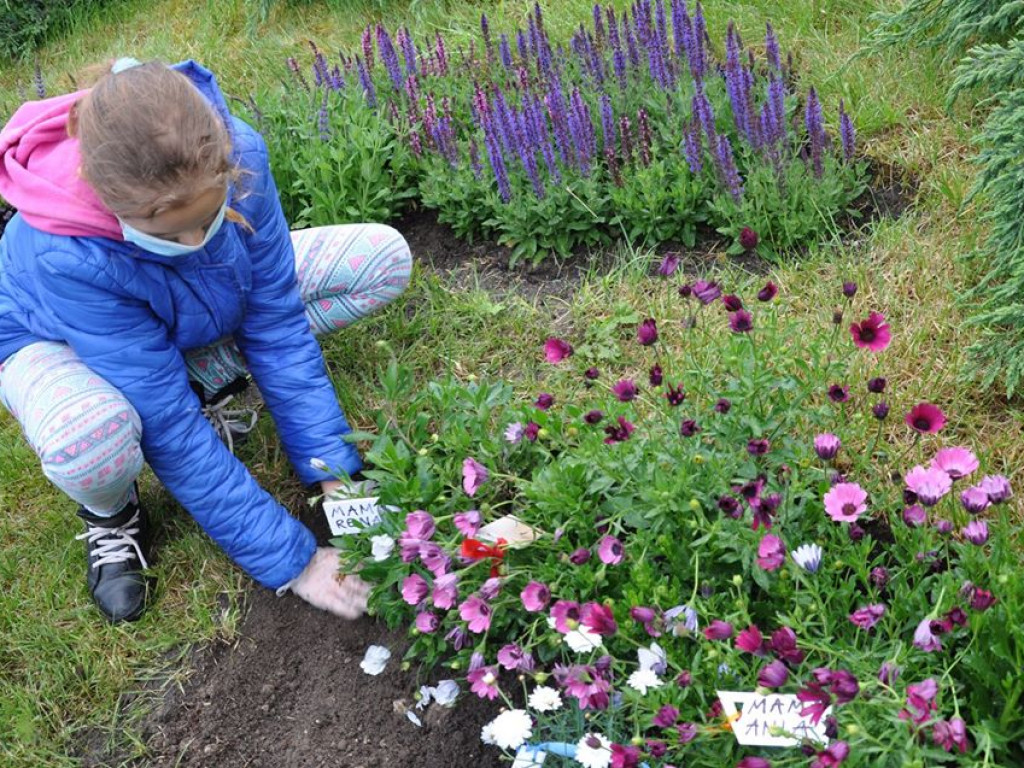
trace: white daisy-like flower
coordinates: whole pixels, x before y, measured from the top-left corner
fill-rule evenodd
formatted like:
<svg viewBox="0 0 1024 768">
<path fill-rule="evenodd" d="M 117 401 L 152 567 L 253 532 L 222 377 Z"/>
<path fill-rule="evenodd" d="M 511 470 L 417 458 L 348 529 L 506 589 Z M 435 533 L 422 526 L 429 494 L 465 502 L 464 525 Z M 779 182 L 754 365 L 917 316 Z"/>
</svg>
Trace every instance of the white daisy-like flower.
<svg viewBox="0 0 1024 768">
<path fill-rule="evenodd" d="M 577 751 L 575 760 L 586 768 L 609 768 L 612 759 L 611 746 L 611 741 L 599 734 L 587 733 L 577 744 Z"/>
<path fill-rule="evenodd" d="M 493 721 L 483 726 L 481 730 L 481 741 L 485 744 L 492 746 L 496 744 L 493 732 Z"/>
<path fill-rule="evenodd" d="M 562 707 L 563 703 L 560 694 L 556 689 L 546 686 L 537 686 L 529 696 L 528 703 L 531 708 L 539 712 L 546 712 L 558 710 Z"/>
<path fill-rule="evenodd" d="M 512 709 L 501 713 L 485 727 L 489 732 L 494 744 L 503 749 L 516 749 L 532 736 L 532 717 L 523 709 Z"/>
<path fill-rule="evenodd" d="M 563 640 L 575 653 L 586 653 L 603 647 L 603 639 L 600 635 L 591 631 L 581 624 L 577 629 L 571 631 L 563 636 Z"/>
<path fill-rule="evenodd" d="M 458 683 L 454 680 L 442 680 L 432 689 L 433 699 L 438 705 L 449 708 L 453 706 L 460 691 Z"/>
<path fill-rule="evenodd" d="M 391 652 L 385 646 L 371 645 L 367 649 L 363 660 L 360 662 L 360 666 L 365 673 L 369 675 L 378 675 L 382 673 L 387 663 L 391 656 Z"/>
<path fill-rule="evenodd" d="M 661 687 L 664 682 L 650 669 L 638 669 L 631 674 L 627 680 L 628 685 L 642 694 L 646 695 L 649 689 Z"/>
<path fill-rule="evenodd" d="M 383 534 L 371 537 L 371 542 L 372 546 L 371 553 L 374 561 L 379 562 L 386 560 L 391 554 L 395 545 L 395 541 L 392 537 Z"/>
<path fill-rule="evenodd" d="M 803 544 L 792 551 L 792 558 L 799 566 L 811 573 L 816 573 L 820 566 L 823 554 L 823 550 L 818 544 Z"/>
<path fill-rule="evenodd" d="M 330 470 L 327 464 L 323 460 L 319 458 L 314 457 L 309 460 L 309 462 L 312 468 L 318 471 L 325 472 L 329 472 Z"/>
</svg>

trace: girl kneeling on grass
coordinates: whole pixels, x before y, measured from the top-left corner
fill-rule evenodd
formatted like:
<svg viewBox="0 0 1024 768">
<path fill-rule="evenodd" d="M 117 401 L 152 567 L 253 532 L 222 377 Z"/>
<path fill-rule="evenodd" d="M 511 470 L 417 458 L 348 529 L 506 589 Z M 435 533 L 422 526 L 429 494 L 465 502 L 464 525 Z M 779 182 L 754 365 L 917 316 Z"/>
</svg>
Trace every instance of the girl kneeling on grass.
<svg viewBox="0 0 1024 768">
<path fill-rule="evenodd" d="M 349 431 L 314 335 L 341 328 L 396 298 L 408 283 L 411 261 L 408 246 L 395 230 L 381 225 L 341 225 L 289 233 L 259 133 L 231 114 L 211 73 L 191 60 L 171 67 L 122 59 L 89 90 L 24 104 L 0 133 L 0 196 L 19 210 L 0 239 L 0 399 L 22 427 L 48 478 L 81 506 L 78 514 L 85 522 L 89 590 L 100 611 L 112 621 L 137 619 L 145 609 L 148 525 L 134 482 L 146 460 L 158 478 L 217 544 L 259 583 L 282 592 L 289 589 L 313 605 L 349 618 L 365 610 L 367 586 L 356 577 L 339 577 L 337 550 L 317 547 L 314 536 L 254 480 L 228 447 L 253 425 L 232 420 L 224 405 L 253 378 L 275 422 L 288 456 L 301 481 L 335 491 L 340 482 L 310 465 L 313 456 L 357 479 L 362 464 L 356 449 L 341 438 Z"/>
</svg>

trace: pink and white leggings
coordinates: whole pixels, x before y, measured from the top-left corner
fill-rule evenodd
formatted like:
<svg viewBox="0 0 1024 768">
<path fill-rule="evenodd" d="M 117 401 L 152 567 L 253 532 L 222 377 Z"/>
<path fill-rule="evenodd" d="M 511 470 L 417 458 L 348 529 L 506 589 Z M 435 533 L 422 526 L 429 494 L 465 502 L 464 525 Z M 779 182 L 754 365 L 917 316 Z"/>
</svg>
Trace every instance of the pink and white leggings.
<svg viewBox="0 0 1024 768">
<path fill-rule="evenodd" d="M 144 461 L 140 445 L 141 422 L 134 408 L 120 392 L 88 368 L 65 343 L 46 341 L 27 345 L 0 364 L 0 400 L 20 424 L 28 442 L 39 456 L 44 474 L 66 494 L 95 514 L 112 515 L 126 505 Z M 404 238 L 391 227 L 375 224 L 355 224 L 314 228 L 291 233 L 296 259 L 298 282 L 312 330 L 317 336 L 347 326 L 397 298 L 408 284 L 412 258 Z M 210 395 L 246 372 L 243 360 L 233 341 L 229 340 L 185 353 L 185 363 L 191 380 L 199 382 Z"/>
</svg>

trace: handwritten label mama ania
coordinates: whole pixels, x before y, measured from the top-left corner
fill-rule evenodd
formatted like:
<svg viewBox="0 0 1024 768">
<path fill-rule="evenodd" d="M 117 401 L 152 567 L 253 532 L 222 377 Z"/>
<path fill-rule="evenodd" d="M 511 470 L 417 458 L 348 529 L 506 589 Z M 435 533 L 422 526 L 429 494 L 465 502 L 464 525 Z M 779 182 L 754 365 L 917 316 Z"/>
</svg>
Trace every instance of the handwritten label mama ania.
<svg viewBox="0 0 1024 768">
<path fill-rule="evenodd" d="M 774 694 L 762 695 L 755 692 L 741 692 L 717 691 L 718 696 L 722 703 L 724 712 L 732 721 L 732 730 L 739 744 L 754 746 L 787 747 L 799 746 L 805 738 L 822 744 L 829 741 L 824 732 L 824 718 L 831 714 L 830 706 L 816 725 L 809 717 L 803 717 L 800 713 L 804 705 L 794 694 Z"/>
<path fill-rule="evenodd" d="M 341 500 L 335 499 L 324 500 L 323 508 L 333 535 L 350 535 L 360 532 L 363 528 L 378 524 L 381 520 L 381 510 L 378 504 L 378 497 L 367 497 L 363 498 Z"/>
</svg>

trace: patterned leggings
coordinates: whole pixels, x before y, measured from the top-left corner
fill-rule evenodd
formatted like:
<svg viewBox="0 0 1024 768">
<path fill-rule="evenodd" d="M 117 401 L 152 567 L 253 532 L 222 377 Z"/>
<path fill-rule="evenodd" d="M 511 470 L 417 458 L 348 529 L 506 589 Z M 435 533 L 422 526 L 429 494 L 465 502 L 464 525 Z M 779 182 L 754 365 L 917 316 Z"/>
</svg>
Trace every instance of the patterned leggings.
<svg viewBox="0 0 1024 768">
<path fill-rule="evenodd" d="M 64 492 L 96 515 L 113 515 L 130 499 L 134 481 L 144 465 L 140 441 L 142 426 L 137 412 L 120 392 L 88 368 L 65 343 L 43 341 L 25 347 L 0 364 L 0 400 L 20 424 L 28 442 L 40 458 L 44 475 Z M 395 229 L 379 224 L 359 224 L 321 227 L 291 233 L 296 259 L 298 282 L 312 330 L 317 336 L 342 328 L 395 299 L 408 284 L 412 261 L 407 243 Z M 246 372 L 243 359 L 232 339 L 186 353 L 185 362 L 190 377 L 211 394 Z"/>
</svg>

